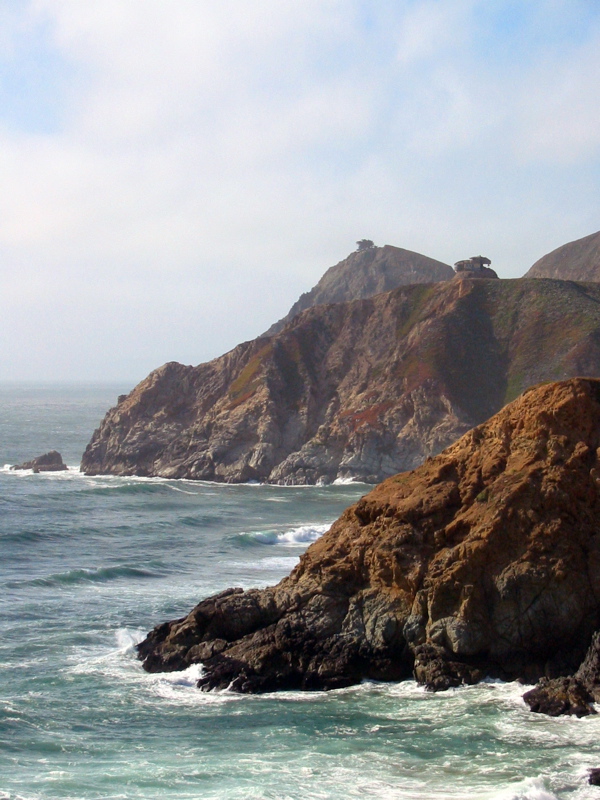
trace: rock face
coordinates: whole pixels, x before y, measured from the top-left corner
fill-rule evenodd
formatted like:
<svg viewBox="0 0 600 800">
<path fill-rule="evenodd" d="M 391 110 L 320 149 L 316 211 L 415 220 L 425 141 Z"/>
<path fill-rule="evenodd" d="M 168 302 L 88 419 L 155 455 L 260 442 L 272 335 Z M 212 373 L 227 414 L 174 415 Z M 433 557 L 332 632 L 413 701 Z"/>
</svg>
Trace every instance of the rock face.
<svg viewBox="0 0 600 800">
<path fill-rule="evenodd" d="M 45 472 L 63 471 L 69 468 L 63 463 L 62 456 L 56 451 L 51 451 L 32 460 L 19 465 L 15 465 L 10 468 L 13 470 L 33 470 L 34 473 Z"/>
<path fill-rule="evenodd" d="M 155 371 L 108 413 L 83 455 L 82 470 L 88 474 L 142 475 L 227 481 L 264 481 L 301 484 L 347 478 L 376 482 L 399 471 L 411 469 L 490 416 L 532 384 L 579 375 L 600 375 L 600 286 L 553 281 L 457 280 L 430 285 L 414 285 L 353 303 L 317 306 L 301 313 L 278 334 L 240 345 L 226 355 L 197 367 L 170 363 Z"/>
<path fill-rule="evenodd" d="M 158 625 L 138 647 L 148 671 L 178 670 L 199 662 L 205 666 L 199 685 L 205 689 L 230 687 L 238 692 L 257 692 L 287 688 L 313 689 L 343 687 L 366 678 L 394 680 L 413 675 L 433 689 L 479 681 L 484 674 L 529 681 L 572 673 L 581 662 L 600 619 L 600 381 L 575 379 L 532 389 L 418 469 L 386 480 L 344 513 L 328 532 L 308 549 L 292 573 L 273 588 L 244 591 L 234 588 L 201 602 L 187 617 Z"/>
<path fill-rule="evenodd" d="M 453 269 L 448 265 L 418 253 L 389 245 L 354 252 L 341 262 L 327 270 L 316 286 L 302 295 L 292 307 L 286 316 L 271 326 L 265 335 L 270 337 L 283 329 L 285 325 L 303 311 L 317 305 L 344 302 L 366 298 L 389 291 L 404 285 L 430 283 L 451 280 L 454 275 Z"/>
<path fill-rule="evenodd" d="M 580 717 L 596 713 L 592 703 L 600 701 L 600 632 L 595 632 L 585 658 L 576 673 L 572 676 L 555 679 L 543 679 L 535 688 L 524 695 L 524 700 L 534 712 L 544 713 L 551 716 L 570 715 Z"/>
<path fill-rule="evenodd" d="M 566 244 L 539 259 L 530 269 L 524 277 L 529 278 L 547 278 L 591 282 L 600 281 L 600 231 L 593 234 Z"/>
</svg>

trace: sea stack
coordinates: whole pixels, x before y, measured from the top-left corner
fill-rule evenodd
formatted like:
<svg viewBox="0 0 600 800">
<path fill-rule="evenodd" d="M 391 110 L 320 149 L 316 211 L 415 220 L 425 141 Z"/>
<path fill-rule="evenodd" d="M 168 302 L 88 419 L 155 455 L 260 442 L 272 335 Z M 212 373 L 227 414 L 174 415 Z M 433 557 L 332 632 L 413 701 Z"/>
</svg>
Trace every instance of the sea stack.
<svg viewBox="0 0 600 800">
<path fill-rule="evenodd" d="M 308 549 L 293 572 L 275 587 L 259 590 L 230 589 L 201 602 L 185 618 L 159 624 L 138 647 L 145 669 L 153 672 L 179 670 L 199 662 L 204 665 L 201 689 L 226 688 L 245 693 L 290 689 L 333 689 L 366 679 L 397 680 L 414 676 L 432 691 L 476 682 L 487 676 L 527 681 L 571 675 L 580 667 L 600 620 L 600 380 L 578 378 L 531 388 L 488 421 L 470 431 L 451 446 L 416 469 L 387 479 L 344 513 L 326 534 Z"/>
<path fill-rule="evenodd" d="M 18 465 L 11 466 L 11 470 L 32 470 L 34 473 L 64 471 L 69 468 L 63 462 L 62 455 L 58 452 L 54 450 L 39 456 L 31 460 Z"/>
</svg>

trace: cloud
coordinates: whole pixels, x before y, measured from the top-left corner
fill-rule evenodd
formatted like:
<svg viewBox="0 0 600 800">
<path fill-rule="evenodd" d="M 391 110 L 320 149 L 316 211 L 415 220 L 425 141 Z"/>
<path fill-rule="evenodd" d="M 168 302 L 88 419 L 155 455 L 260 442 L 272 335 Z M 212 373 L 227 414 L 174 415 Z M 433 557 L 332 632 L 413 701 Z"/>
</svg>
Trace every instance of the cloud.
<svg viewBox="0 0 600 800">
<path fill-rule="evenodd" d="M 218 4 L 195 0 L 105 0 L 100 4 L 68 0 L 33 0 L 3 12 L 0 60 L 16 75 L 38 53 L 37 70 L 48 78 L 20 82 L 24 113 L 7 110 L 0 119 L 0 310 L 9 347 L 0 368 L 0 376 L 76 376 L 139 377 L 166 358 L 198 362 L 262 331 L 362 237 L 412 248 L 449 262 L 474 250 L 487 250 L 506 274 L 519 275 L 543 252 L 595 228 L 599 125 L 595 117 L 599 11 L 569 22 L 567 2 L 535 0 L 519 15 L 509 0 L 407 0 L 374 4 L 366 0 L 306 0 L 302 3 L 226 0 Z M 27 318 L 41 318 L 59 358 L 14 330 Z M 61 320 L 60 336 L 47 323 L 49 307 Z"/>
</svg>

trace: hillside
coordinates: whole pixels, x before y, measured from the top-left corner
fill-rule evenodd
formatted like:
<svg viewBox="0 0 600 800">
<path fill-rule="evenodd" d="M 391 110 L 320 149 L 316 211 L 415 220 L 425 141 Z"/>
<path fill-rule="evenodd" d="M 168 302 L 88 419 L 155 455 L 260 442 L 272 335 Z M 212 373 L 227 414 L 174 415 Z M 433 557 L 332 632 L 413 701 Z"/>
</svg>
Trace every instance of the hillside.
<svg viewBox="0 0 600 800">
<path fill-rule="evenodd" d="M 526 274 L 524 278 L 549 278 L 556 279 L 593 282 L 600 281 L 600 231 L 572 242 L 565 244 L 539 259 Z"/>
<path fill-rule="evenodd" d="M 332 689 L 365 680 L 398 680 L 412 676 L 432 690 L 473 683 L 488 675 L 530 682 L 544 676 L 569 675 L 580 665 L 600 620 L 600 545 L 597 522 L 600 512 L 600 380 L 575 379 L 534 388 L 413 472 L 394 475 L 344 512 L 331 529 L 308 549 L 291 575 L 272 588 L 246 590 L 230 589 L 201 602 L 187 617 L 158 625 L 137 648 L 147 670 L 154 672 L 183 669 L 197 662 L 205 666 L 198 685 L 205 689 L 228 688 L 244 693 L 289 689 Z M 597 640 L 579 674 L 581 683 L 600 699 Z M 575 699 L 574 713 L 590 713 Z"/>
<path fill-rule="evenodd" d="M 406 286 L 365 300 L 313 307 L 303 312 L 276 335 L 247 342 L 219 358 L 195 368 L 170 362 L 152 373 L 108 413 L 86 449 L 81 467 L 85 473 L 174 477 L 223 481 L 264 481 L 302 484 L 355 478 L 373 483 L 397 472 L 413 468 L 489 417 L 533 383 L 582 375 L 600 375 L 600 285 L 538 280 L 455 280 L 444 283 Z"/>
<path fill-rule="evenodd" d="M 265 335 L 270 336 L 282 330 L 284 326 L 300 313 L 308 308 L 318 305 L 343 302 L 370 297 L 396 288 L 403 285 L 429 283 L 449 280 L 454 277 L 454 270 L 448 265 L 417 253 L 389 245 L 354 252 L 334 266 L 328 269 L 315 287 L 300 297 L 285 317 L 272 325 Z"/>
</svg>

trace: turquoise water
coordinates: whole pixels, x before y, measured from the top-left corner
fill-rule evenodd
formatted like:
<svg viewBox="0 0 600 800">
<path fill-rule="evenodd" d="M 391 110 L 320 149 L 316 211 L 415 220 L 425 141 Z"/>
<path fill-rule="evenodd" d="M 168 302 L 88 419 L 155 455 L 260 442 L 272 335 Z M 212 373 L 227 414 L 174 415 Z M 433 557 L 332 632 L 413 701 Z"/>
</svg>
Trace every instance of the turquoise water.
<svg viewBox="0 0 600 800">
<path fill-rule="evenodd" d="M 319 798 L 474 798 L 538 800 L 600 797 L 600 789 L 586 785 L 587 767 L 600 766 L 600 719 L 551 719 L 531 714 L 521 701 L 523 686 L 490 683 L 430 696 L 412 682 L 390 685 L 369 683 L 329 693 L 284 693 L 247 698 L 224 693 L 203 694 L 195 689 L 197 669 L 166 675 L 147 675 L 135 659 L 134 645 L 155 623 L 184 614 L 201 598 L 232 585 L 265 586 L 288 574 L 307 545 L 348 505 L 368 489 L 364 486 L 309 487 L 225 486 L 187 482 L 81 476 L 75 465 L 101 415 L 128 386 L 54 387 L 0 386 L 0 466 L 29 458 L 51 448 L 59 449 L 72 469 L 67 473 L 37 475 L 0 470 L 0 798 L 47 799 L 185 798 L 307 800 Z"/>
</svg>

